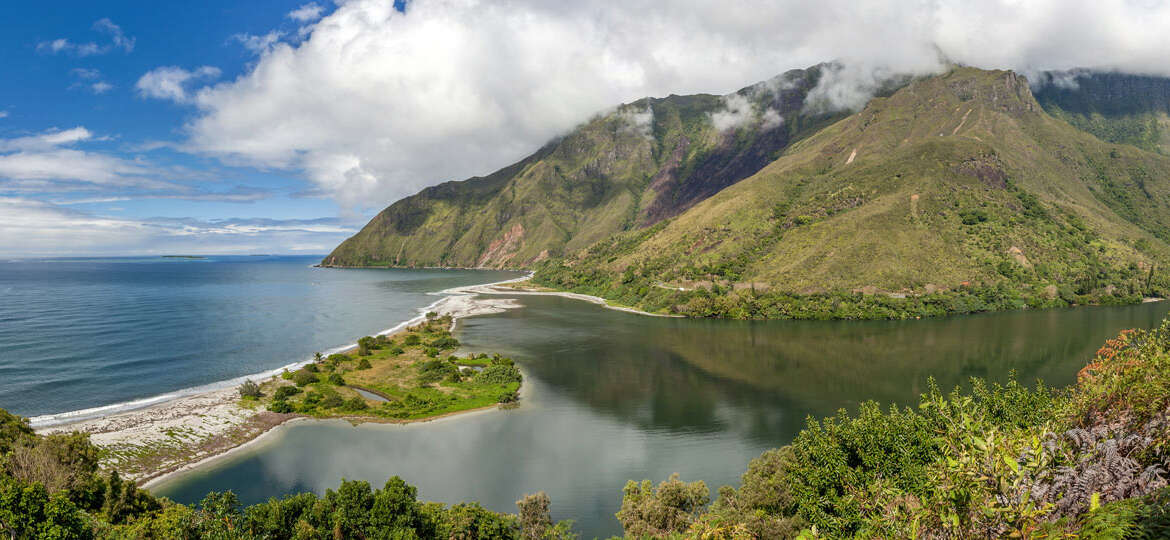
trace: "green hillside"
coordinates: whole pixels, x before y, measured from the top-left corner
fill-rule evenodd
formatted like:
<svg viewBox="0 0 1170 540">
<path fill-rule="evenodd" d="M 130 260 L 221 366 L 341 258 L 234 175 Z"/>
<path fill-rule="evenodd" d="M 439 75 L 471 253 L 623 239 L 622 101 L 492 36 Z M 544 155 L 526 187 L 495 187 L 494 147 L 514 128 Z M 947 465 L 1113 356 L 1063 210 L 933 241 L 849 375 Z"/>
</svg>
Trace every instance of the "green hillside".
<svg viewBox="0 0 1170 540">
<path fill-rule="evenodd" d="M 622 231 L 640 228 L 676 215 L 727 186 L 753 174 L 778 157 L 788 145 L 843 116 L 805 110 L 805 97 L 818 81 L 825 66 L 815 66 L 806 70 L 795 70 L 727 96 L 699 95 L 641 99 L 595 118 L 518 163 L 487 176 L 438 185 L 394 203 L 322 261 L 325 266 L 444 266 L 509 268 L 526 267 L 539 260 L 571 254 Z"/>
<path fill-rule="evenodd" d="M 1109 72 L 1093 72 L 1079 70 L 1070 72 L 1047 72 L 1040 75 L 1034 86 L 1035 97 L 1045 110 L 1050 114 L 1094 135 L 1105 141 L 1129 144 L 1148 150 L 1170 155 L 1170 79 L 1158 77 Z"/>
<path fill-rule="evenodd" d="M 1080 77 L 1080 87 L 1041 84 L 1045 106 L 1034 97 L 1026 79 L 1011 72 L 957 68 L 943 75 L 890 84 L 889 90 L 852 115 L 822 113 L 809 96 L 829 64 L 791 72 L 727 96 L 695 95 L 640 100 L 599 116 L 520 162 L 488 176 L 437 185 L 391 205 L 322 261 L 325 266 L 444 266 L 536 269 L 535 283 L 590 294 L 651 311 L 739 318 L 886 318 L 1091 303 L 1127 303 L 1165 294 L 1170 263 L 1170 160 L 1145 138 L 1092 128 L 1080 120 L 1106 115 L 1116 120 L 1138 109 L 1154 115 L 1164 97 L 1157 81 Z M 1116 97 L 1148 91 L 1145 103 L 1121 105 Z"/>
<path fill-rule="evenodd" d="M 1132 146 L 1107 143 L 1043 112 L 1023 78 L 1011 72 L 960 68 L 940 76 L 916 81 L 886 98 L 875 98 L 861 111 L 796 144 L 756 174 L 724 190 L 666 223 L 619 235 L 564 260 L 543 262 L 535 278 L 540 284 L 596 294 L 645 309 L 694 315 L 746 318 L 837 318 L 902 317 L 1034 306 L 1039 307 L 1091 302 L 1130 302 L 1165 291 L 1170 233 L 1170 159 Z"/>
</svg>

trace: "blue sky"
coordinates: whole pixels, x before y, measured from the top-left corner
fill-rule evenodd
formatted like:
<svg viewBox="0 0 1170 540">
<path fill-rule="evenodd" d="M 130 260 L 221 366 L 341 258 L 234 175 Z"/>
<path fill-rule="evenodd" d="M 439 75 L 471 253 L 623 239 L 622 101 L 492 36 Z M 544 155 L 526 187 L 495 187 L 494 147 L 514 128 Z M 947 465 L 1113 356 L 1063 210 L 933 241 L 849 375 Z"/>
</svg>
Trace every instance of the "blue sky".
<svg viewBox="0 0 1170 540">
<path fill-rule="evenodd" d="M 246 241 L 239 247 L 218 240 L 202 246 L 187 239 L 173 243 L 175 249 L 264 252 L 271 248 L 284 252 L 323 252 L 361 224 L 340 220 L 338 206 L 331 198 L 311 195 L 314 186 L 295 171 L 232 166 L 212 157 L 165 146 L 184 141 L 183 126 L 196 112 L 189 107 L 172 101 L 145 98 L 134 86 L 144 74 L 161 66 L 212 66 L 220 72 L 213 80 L 231 80 L 257 61 L 257 54 L 242 43 L 240 36 L 276 31 L 295 32 L 302 22 L 287 15 L 306 4 L 302 1 L 211 1 L 182 3 L 104 2 L 18 3 L 10 6 L 0 38 L 0 61 L 9 82 L 0 86 L 0 140 L 26 139 L 83 128 L 90 135 L 67 148 L 134 164 L 142 169 L 140 176 L 161 184 L 132 182 L 112 184 L 75 182 L 66 177 L 47 179 L 0 178 L 0 197 L 44 203 L 70 213 L 160 223 L 177 220 L 199 226 L 274 223 L 296 227 L 301 221 L 313 225 L 296 239 L 300 245 Z M 8 250 L 0 238 L 0 253 L 42 255 L 109 252 L 100 237 L 81 243 L 63 242 L 65 249 L 57 249 L 50 238 L 37 249 L 12 239 Z M 172 246 L 148 241 L 143 244 L 112 242 L 114 252 L 168 252 Z M 331 232 L 309 233 L 314 228 Z"/>
<path fill-rule="evenodd" d="M 0 27 L 0 257 L 174 253 L 325 253 L 393 201 L 429 185 L 489 173 L 519 159 L 596 114 L 641 97 L 704 92 L 722 95 L 789 70 L 837 58 L 846 66 L 815 90 L 841 109 L 863 106 L 883 72 L 930 73 L 946 68 L 941 58 L 981 67 L 1034 71 L 1083 67 L 1169 74 L 1170 10 L 1166 1 L 990 0 L 986 2 L 866 0 L 744 0 L 732 3 L 703 0 L 576 0 L 412 0 L 408 5 L 379 0 L 146 2 L 69 0 L 12 3 Z"/>
</svg>

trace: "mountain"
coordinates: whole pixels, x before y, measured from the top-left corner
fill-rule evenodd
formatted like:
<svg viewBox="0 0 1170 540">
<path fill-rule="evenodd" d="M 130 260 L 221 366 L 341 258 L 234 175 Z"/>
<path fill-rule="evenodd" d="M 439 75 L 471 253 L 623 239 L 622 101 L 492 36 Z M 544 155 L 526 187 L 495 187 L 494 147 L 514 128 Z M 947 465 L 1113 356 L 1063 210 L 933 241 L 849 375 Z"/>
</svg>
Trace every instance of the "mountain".
<svg viewBox="0 0 1170 540">
<path fill-rule="evenodd" d="M 809 91 L 815 87 L 827 65 L 792 71 L 727 96 L 697 95 L 648 98 L 626 104 L 597 117 L 517 163 L 487 176 L 440 184 L 394 203 L 326 257 L 322 264 L 333 266 L 448 266 L 509 268 L 526 267 L 537 261 L 576 252 L 618 232 L 644 227 L 680 214 L 698 202 L 751 175 L 778 157 L 790 144 L 845 115 L 805 107 Z"/>
<path fill-rule="evenodd" d="M 1136 75 L 1113 72 L 1094 72 L 1083 69 L 1065 72 L 1047 72 L 1040 75 L 1034 85 L 1036 99 L 1048 113 L 1096 136 L 1105 141 L 1129 144 L 1148 150 L 1170 155 L 1170 78 Z"/>
<path fill-rule="evenodd" d="M 816 84 L 826 65 L 792 72 L 728 96 L 692 96 L 638 101 L 598 118 L 519 163 L 487 177 L 437 186 L 392 205 L 324 260 L 327 265 L 437 265 L 535 268 L 536 283 L 598 295 L 646 310 L 744 318 L 853 318 L 898 317 L 1089 302 L 1128 302 L 1165 291 L 1167 283 L 1159 269 L 1170 263 L 1170 158 L 1137 146 L 1106 141 L 1045 110 L 1023 77 L 1011 72 L 958 67 L 942 75 L 889 85 L 891 90 L 851 115 L 819 113 Z M 1064 90 L 1043 94 L 1053 109 L 1115 114 L 1102 95 L 1075 98 Z"/>
</svg>

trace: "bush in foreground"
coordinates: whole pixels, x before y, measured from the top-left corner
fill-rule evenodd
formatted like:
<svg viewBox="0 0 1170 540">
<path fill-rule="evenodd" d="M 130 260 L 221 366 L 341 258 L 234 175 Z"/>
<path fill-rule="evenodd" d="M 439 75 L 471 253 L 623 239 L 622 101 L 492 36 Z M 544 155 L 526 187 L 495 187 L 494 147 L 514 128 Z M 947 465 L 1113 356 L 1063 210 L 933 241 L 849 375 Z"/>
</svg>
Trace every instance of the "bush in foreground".
<svg viewBox="0 0 1170 540">
<path fill-rule="evenodd" d="M 855 415 L 842 411 L 834 417 L 810 422 L 788 447 L 767 452 L 752 463 L 739 489 L 724 487 L 715 503 L 694 519 L 659 520 L 647 526 L 648 518 L 631 519 L 629 508 L 675 508 L 671 497 L 649 492 L 649 484 L 628 486 L 620 518 L 628 534 L 681 535 L 699 538 L 873 538 L 1164 538 L 1170 522 L 1170 322 L 1153 331 L 1127 331 L 1107 343 L 1068 390 L 1056 391 L 1038 384 L 1031 389 L 1017 383 L 989 384 L 974 380 L 970 391 L 944 394 L 932 386 L 916 408 L 882 410 L 876 403 L 865 403 Z M 641 513 L 662 516 L 665 510 Z M 674 477 L 664 486 L 681 484 Z"/>
</svg>

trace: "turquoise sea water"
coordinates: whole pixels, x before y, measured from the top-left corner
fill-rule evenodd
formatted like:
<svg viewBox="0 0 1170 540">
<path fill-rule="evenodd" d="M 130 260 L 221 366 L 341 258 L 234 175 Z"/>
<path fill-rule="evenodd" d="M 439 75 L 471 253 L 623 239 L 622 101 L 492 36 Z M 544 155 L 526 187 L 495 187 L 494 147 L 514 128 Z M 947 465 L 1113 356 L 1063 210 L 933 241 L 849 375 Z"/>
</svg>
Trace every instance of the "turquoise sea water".
<svg viewBox="0 0 1170 540">
<path fill-rule="evenodd" d="M 440 298 L 430 293 L 453 287 L 511 279 L 519 273 L 446 270 L 337 270 L 313 268 L 320 256 L 274 257 L 163 258 L 65 259 L 0 261 L 0 407 L 45 424 L 66 418 L 60 414 L 102 407 L 122 408 L 129 402 L 137 405 L 308 359 L 313 353 L 353 343 L 358 337 L 384 330 L 417 315 L 419 309 Z"/>
</svg>

